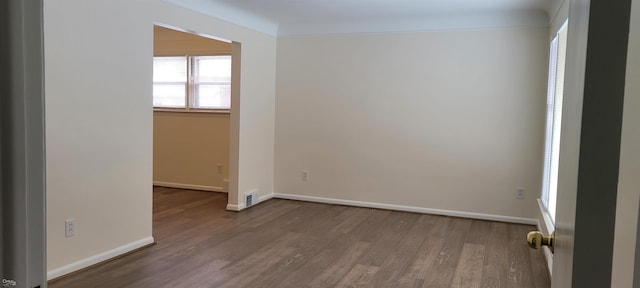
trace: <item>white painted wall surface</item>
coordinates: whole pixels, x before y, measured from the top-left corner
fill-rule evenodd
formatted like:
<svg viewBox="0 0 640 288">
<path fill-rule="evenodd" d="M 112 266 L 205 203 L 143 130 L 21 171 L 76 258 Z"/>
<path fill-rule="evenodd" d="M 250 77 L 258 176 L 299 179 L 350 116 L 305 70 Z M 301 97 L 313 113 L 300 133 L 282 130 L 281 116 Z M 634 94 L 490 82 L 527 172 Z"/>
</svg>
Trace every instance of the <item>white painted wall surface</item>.
<svg viewBox="0 0 640 288">
<path fill-rule="evenodd" d="M 152 36 L 149 20 L 136 15 L 144 10 L 139 4 L 126 1 L 90 1 L 52 0 L 44 2 L 46 135 L 47 203 L 47 231 L 48 271 L 52 271 L 94 255 L 142 240 L 152 241 L 151 194 L 152 150 L 151 67 Z M 64 222 L 70 218 L 76 218 L 76 236 L 65 239 Z"/>
<path fill-rule="evenodd" d="M 546 92 L 548 28 L 515 28 L 503 29 L 384 34 L 363 34 L 278 38 L 277 82 L 275 192 L 279 193 L 460 211 L 515 217 L 536 218 L 542 171 L 543 135 Z M 527 200 L 515 200 L 515 192 L 518 187 L 526 187 Z M 310 172 L 310 181 L 302 181 L 301 172 L 304 168 Z"/>
<path fill-rule="evenodd" d="M 634 0 L 632 4 L 629 42 L 628 51 L 625 94 L 621 146 L 620 165 L 616 213 L 616 226 L 615 230 L 612 281 L 611 287 L 633 287 L 633 282 L 637 232 L 638 211 L 640 202 L 640 86 L 638 82 L 640 78 L 640 1 Z"/>
<path fill-rule="evenodd" d="M 238 195 L 257 188 L 262 194 L 271 194 L 273 187 L 274 119 L 275 85 L 275 38 L 154 0 L 129 1 L 125 0 L 101 1 L 49 0 L 44 2 L 47 154 L 47 241 L 49 277 L 59 276 L 91 264 L 102 257 L 111 257 L 152 240 L 152 100 L 151 95 L 153 39 L 153 23 L 159 22 L 235 41 L 242 42 L 242 77 L 240 101 L 241 111 L 236 115 L 239 143 L 238 184 L 235 188 L 235 197 L 230 197 L 230 203 L 238 205 Z M 64 238 L 64 219 L 75 218 L 77 222 L 76 237 Z"/>
</svg>

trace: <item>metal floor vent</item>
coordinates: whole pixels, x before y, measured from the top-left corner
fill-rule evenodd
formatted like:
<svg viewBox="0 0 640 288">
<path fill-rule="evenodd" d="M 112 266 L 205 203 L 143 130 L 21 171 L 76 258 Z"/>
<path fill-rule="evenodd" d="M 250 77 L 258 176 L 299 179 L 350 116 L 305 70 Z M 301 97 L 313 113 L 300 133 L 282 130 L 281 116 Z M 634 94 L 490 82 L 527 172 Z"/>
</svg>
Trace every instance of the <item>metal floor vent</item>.
<svg viewBox="0 0 640 288">
<path fill-rule="evenodd" d="M 246 207 L 252 206 L 253 204 L 253 195 L 246 195 L 245 204 L 246 202 Z"/>
<path fill-rule="evenodd" d="M 258 203 L 259 200 L 257 192 L 251 192 L 245 194 L 245 207 L 249 207 L 254 205 Z"/>
</svg>

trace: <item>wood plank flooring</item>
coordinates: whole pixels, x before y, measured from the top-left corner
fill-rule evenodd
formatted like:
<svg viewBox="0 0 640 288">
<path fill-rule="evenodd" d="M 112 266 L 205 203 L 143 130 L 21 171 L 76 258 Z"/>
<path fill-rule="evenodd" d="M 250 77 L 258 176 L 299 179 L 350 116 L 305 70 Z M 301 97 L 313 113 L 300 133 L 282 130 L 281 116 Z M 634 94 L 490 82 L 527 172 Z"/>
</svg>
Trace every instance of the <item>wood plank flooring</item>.
<svg viewBox="0 0 640 288">
<path fill-rule="evenodd" d="M 527 288 L 551 287 L 544 258 L 540 251 L 528 249 L 524 235 L 535 227 L 531 226 L 431 215 L 273 199 L 241 212 L 226 212 L 227 194 L 155 187 L 153 225 L 156 245 L 48 283 L 50 288 L 99 287 L 253 287 L 471 287 L 494 288 L 509 287 Z"/>
</svg>

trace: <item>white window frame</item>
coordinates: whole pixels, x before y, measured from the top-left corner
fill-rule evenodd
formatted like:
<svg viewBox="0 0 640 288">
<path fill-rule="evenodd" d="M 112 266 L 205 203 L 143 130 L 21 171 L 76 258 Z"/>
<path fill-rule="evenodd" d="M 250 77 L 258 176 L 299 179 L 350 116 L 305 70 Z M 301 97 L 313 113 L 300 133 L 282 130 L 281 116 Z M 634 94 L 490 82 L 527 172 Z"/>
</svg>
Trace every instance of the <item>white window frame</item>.
<svg viewBox="0 0 640 288">
<path fill-rule="evenodd" d="M 558 29 L 550 44 L 549 73 L 548 84 L 545 141 L 544 168 L 542 187 L 540 202 L 540 207 L 547 227 L 553 227 L 555 223 L 557 190 L 559 150 L 561 133 L 562 109 L 566 53 L 567 21 Z"/>
<path fill-rule="evenodd" d="M 198 107 L 194 105 L 195 102 L 196 86 L 204 84 L 211 84 L 207 82 L 196 83 L 194 74 L 196 74 L 194 70 L 196 66 L 195 63 L 196 59 L 200 57 L 221 56 L 228 56 L 231 60 L 233 55 L 227 54 L 209 54 L 205 55 L 162 55 L 154 56 L 154 61 L 156 58 L 175 57 L 186 57 L 186 66 L 187 76 L 185 88 L 185 107 L 167 107 L 155 106 L 153 107 L 154 111 L 183 112 L 195 112 L 218 113 L 230 113 L 231 107 L 227 108 L 220 108 Z M 159 83 L 153 82 L 153 85 L 160 84 L 172 84 L 168 82 L 161 82 Z M 227 84 L 227 82 L 221 82 L 210 82 L 215 84 Z M 228 83 L 231 87 L 231 79 Z"/>
</svg>

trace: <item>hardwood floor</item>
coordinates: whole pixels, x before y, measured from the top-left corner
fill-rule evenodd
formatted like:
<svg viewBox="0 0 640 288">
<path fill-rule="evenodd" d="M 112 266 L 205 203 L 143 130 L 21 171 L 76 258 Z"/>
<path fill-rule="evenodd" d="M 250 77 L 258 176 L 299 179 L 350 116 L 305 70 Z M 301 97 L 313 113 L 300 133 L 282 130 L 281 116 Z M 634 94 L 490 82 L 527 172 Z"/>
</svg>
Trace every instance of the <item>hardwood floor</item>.
<svg viewBox="0 0 640 288">
<path fill-rule="evenodd" d="M 520 287 L 551 287 L 542 252 L 526 247 L 525 236 L 534 226 L 402 212 L 273 199 L 241 212 L 226 212 L 226 194 L 155 187 L 154 192 L 153 234 L 158 244 L 51 282 L 50 288 L 99 287 L 367 287 Z"/>
</svg>

